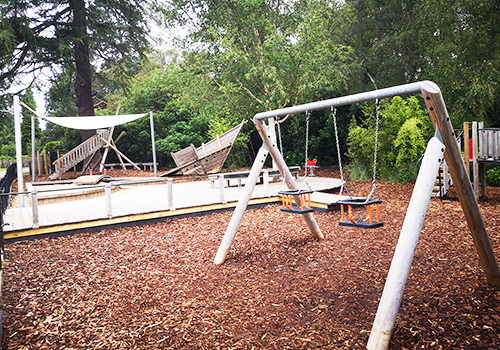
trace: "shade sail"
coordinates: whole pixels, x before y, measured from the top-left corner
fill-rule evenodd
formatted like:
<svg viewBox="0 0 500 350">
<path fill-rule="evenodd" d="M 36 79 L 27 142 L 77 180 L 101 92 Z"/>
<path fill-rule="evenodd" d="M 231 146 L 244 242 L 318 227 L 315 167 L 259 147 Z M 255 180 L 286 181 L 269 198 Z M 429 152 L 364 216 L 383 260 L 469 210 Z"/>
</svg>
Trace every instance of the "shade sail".
<svg viewBox="0 0 500 350">
<path fill-rule="evenodd" d="M 114 126 L 125 124 L 138 119 L 147 115 L 147 113 L 143 114 L 114 115 L 106 116 L 93 116 L 71 117 L 43 117 L 43 119 L 61 126 L 74 129 L 83 130 L 101 129 L 108 128 Z"/>
</svg>

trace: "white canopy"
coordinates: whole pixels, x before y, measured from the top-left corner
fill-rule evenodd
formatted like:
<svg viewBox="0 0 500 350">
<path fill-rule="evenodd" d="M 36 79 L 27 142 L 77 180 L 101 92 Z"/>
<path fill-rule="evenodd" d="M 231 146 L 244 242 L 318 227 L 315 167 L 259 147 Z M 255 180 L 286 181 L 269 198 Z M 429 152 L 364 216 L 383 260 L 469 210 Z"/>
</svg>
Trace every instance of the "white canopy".
<svg viewBox="0 0 500 350">
<path fill-rule="evenodd" d="M 147 115 L 147 113 L 143 114 L 116 115 L 102 116 L 93 116 L 71 117 L 42 117 L 46 120 L 64 127 L 75 129 L 84 130 L 103 129 L 118 125 L 125 124 L 132 121 L 136 120 Z"/>
</svg>

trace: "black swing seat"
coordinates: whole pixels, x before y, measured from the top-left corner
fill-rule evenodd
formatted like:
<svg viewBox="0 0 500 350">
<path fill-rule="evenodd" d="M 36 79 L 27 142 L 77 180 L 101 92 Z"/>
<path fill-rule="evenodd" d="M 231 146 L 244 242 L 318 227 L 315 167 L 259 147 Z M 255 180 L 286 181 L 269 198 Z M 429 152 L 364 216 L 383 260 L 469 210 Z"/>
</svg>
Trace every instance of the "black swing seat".
<svg viewBox="0 0 500 350">
<path fill-rule="evenodd" d="M 348 217 L 347 219 L 339 221 L 339 226 L 348 226 L 362 228 L 375 228 L 383 226 L 383 222 L 372 220 L 372 223 L 368 220 L 353 219 L 352 222 Z M 359 207 L 382 203 L 382 200 L 378 199 L 372 199 L 366 200 L 366 198 L 350 198 L 346 200 L 341 200 L 336 202 L 342 206 L 342 212 L 343 210 L 343 205 Z"/>
<path fill-rule="evenodd" d="M 382 203 L 382 200 L 378 199 L 371 199 L 367 201 L 366 198 L 350 198 L 346 200 L 340 200 L 336 203 L 341 204 L 355 206 L 365 206 L 380 203 Z"/>
<path fill-rule="evenodd" d="M 280 191 L 277 193 L 283 197 L 283 205 L 280 211 L 297 214 L 303 214 L 310 213 L 314 211 L 310 205 L 310 198 L 306 199 L 303 195 L 310 194 L 314 192 L 313 190 L 292 189 L 294 190 L 288 190 Z M 301 200 L 306 202 L 307 205 L 304 205 L 303 208 L 299 207 L 292 198 L 295 194 L 301 196 Z"/>
</svg>

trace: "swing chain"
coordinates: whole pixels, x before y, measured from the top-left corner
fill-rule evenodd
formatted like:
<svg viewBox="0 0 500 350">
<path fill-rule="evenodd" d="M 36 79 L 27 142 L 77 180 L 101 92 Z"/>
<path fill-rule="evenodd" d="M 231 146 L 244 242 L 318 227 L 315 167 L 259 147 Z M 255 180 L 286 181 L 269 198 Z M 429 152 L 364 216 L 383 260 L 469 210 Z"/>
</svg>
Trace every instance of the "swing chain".
<svg viewBox="0 0 500 350">
<path fill-rule="evenodd" d="M 348 189 L 347 186 L 344 187 L 345 182 L 344 181 L 343 170 L 340 151 L 340 146 L 338 133 L 337 126 L 337 121 L 336 116 L 337 110 L 336 108 L 332 106 L 331 109 L 332 114 L 333 118 L 334 128 L 336 140 L 336 143 L 338 158 L 339 167 L 341 179 L 341 186 L 339 194 L 339 196 L 342 196 L 343 191 L 345 187 L 345 189 L 350 198 L 352 198 L 351 194 L 350 194 Z"/>
<path fill-rule="evenodd" d="M 283 152 L 282 139 L 281 135 L 280 126 L 281 122 L 279 117 L 278 116 L 276 121 L 278 129 L 279 145 L 280 153 L 282 156 L 283 158 Z"/>
<path fill-rule="evenodd" d="M 311 111 L 306 111 L 306 135 L 305 160 L 305 172 L 304 177 L 307 177 L 307 168 L 308 152 L 308 148 L 309 130 L 310 112 Z"/>
<path fill-rule="evenodd" d="M 282 122 L 285 120 L 281 121 L 279 117 L 277 117 L 276 122 L 278 129 L 279 147 L 281 156 L 283 157 L 283 152 L 282 139 L 280 127 L 281 122 Z M 281 184 L 281 190 L 279 191 L 283 191 L 285 182 L 287 182 L 285 172 L 283 172 L 283 180 Z M 285 119 L 286 121 L 286 118 Z"/>
<path fill-rule="evenodd" d="M 381 102 L 377 97 L 376 102 L 376 117 L 375 136 L 374 155 L 373 176 L 372 185 L 372 189 L 366 201 L 368 202 L 370 200 L 372 193 L 373 195 L 374 192 L 378 199 L 380 199 L 376 191 L 376 178 L 377 156 L 378 145 L 379 125 L 379 121 L 381 105 Z"/>
</svg>

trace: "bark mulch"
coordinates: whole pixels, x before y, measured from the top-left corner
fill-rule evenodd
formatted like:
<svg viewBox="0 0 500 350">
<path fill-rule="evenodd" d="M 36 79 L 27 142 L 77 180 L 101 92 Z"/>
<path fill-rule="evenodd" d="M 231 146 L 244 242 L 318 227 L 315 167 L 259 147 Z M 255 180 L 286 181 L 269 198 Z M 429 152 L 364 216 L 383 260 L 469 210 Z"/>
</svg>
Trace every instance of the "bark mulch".
<svg viewBox="0 0 500 350">
<path fill-rule="evenodd" d="M 4 314 L 3 349 L 357 349 L 365 348 L 412 190 L 413 184 L 391 184 L 379 183 L 376 190 L 382 200 L 382 228 L 367 230 L 338 226 L 339 212 L 314 214 L 326 238 L 320 241 L 312 238 L 301 216 L 281 213 L 277 204 L 246 211 L 226 263 L 216 267 L 212 262 L 232 213 L 224 212 L 198 217 L 170 219 L 159 223 L 56 238 L 50 238 L 7 244 L 2 307 Z M 428 211 L 404 294 L 390 348 L 395 349 L 496 349 L 500 347 L 500 289 L 486 283 L 457 195 L 452 192 L 446 200 L 432 199 Z M 499 214 L 500 188 L 488 188 L 489 199 L 480 199 L 480 205 L 496 255 L 500 256 Z M 352 182 L 349 188 L 353 195 L 367 195 L 371 182 Z M 319 169 L 318 175 L 339 176 L 333 172 Z"/>
</svg>

